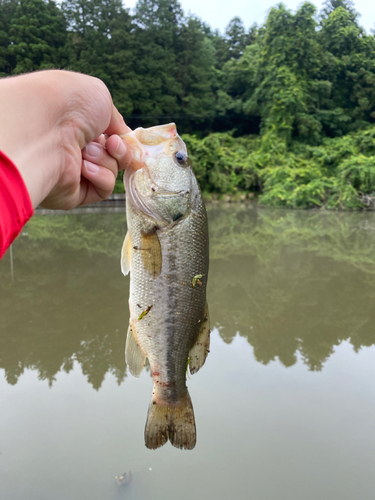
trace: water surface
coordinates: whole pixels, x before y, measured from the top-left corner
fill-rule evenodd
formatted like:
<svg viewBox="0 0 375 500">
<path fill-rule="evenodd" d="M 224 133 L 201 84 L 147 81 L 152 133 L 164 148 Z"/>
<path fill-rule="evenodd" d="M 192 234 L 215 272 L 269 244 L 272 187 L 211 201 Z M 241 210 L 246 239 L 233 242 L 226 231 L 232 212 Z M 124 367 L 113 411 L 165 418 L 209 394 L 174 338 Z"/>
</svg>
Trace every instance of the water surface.
<svg viewBox="0 0 375 500">
<path fill-rule="evenodd" d="M 208 296 L 213 329 L 211 351 L 203 369 L 187 381 L 195 410 L 198 437 L 194 451 L 180 451 L 168 444 L 155 452 L 144 448 L 143 431 L 153 383 L 146 369 L 138 380 L 127 374 L 124 359 L 124 344 L 129 316 L 127 303 L 129 280 L 120 274 L 119 255 L 126 228 L 125 214 L 115 211 L 35 216 L 0 263 L 0 497 L 8 500 L 135 499 L 226 499 L 232 497 L 257 500 L 330 499 L 372 499 L 375 486 L 375 214 L 280 211 L 233 205 L 209 207 L 211 257 Z M 116 485 L 114 477 L 132 470 L 132 482 L 122 489 Z"/>
</svg>

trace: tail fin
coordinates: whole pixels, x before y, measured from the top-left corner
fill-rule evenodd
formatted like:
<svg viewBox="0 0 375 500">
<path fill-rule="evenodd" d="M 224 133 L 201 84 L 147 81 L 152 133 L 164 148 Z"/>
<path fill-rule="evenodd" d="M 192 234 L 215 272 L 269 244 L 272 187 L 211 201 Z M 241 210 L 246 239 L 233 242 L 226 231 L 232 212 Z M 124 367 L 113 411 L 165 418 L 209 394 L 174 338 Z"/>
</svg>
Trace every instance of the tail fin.
<svg viewBox="0 0 375 500">
<path fill-rule="evenodd" d="M 172 445 L 181 449 L 194 449 L 196 442 L 196 431 L 194 413 L 192 403 L 188 391 L 185 396 L 175 403 L 171 404 L 161 401 L 157 401 L 153 395 L 149 408 L 145 430 L 145 443 L 147 448 L 152 449 L 156 449 L 164 445 L 169 439 Z"/>
</svg>

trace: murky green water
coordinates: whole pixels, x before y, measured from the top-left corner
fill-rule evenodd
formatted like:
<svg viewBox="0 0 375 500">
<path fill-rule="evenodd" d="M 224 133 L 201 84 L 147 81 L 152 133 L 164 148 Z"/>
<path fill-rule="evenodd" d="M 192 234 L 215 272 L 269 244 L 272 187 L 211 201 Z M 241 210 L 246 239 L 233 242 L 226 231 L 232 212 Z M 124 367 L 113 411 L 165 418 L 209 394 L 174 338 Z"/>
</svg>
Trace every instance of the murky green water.
<svg viewBox="0 0 375 500">
<path fill-rule="evenodd" d="M 196 415 L 198 442 L 194 451 L 180 451 L 168 445 L 154 452 L 144 448 L 143 431 L 153 383 L 147 370 L 137 380 L 126 373 L 123 351 L 128 321 L 128 278 L 122 277 L 119 266 L 119 254 L 126 227 L 123 213 L 84 213 L 69 215 L 36 215 L 13 246 L 0 264 L 0 498 L 8 500 L 94 500 L 98 499 L 187 500 L 197 499 L 306 500 L 372 500 L 375 486 L 375 214 L 363 214 L 258 210 L 249 207 L 209 207 L 211 254 L 208 296 L 214 330 L 210 355 L 202 371 L 187 380 Z M 132 470 L 131 484 L 118 488 L 113 477 Z"/>
</svg>

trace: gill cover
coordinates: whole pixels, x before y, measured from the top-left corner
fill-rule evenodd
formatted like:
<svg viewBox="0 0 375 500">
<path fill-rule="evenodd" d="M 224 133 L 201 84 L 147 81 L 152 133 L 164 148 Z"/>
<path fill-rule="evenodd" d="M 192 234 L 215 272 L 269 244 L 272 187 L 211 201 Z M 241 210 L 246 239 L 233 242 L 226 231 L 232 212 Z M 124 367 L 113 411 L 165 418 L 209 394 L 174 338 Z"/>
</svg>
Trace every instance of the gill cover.
<svg viewBox="0 0 375 500">
<path fill-rule="evenodd" d="M 139 210 L 148 216 L 159 221 L 169 223 L 177 220 L 184 216 L 189 210 L 190 206 L 192 179 L 192 173 L 186 147 L 177 132 L 175 123 L 152 127 L 147 129 L 139 128 L 128 134 L 121 136 L 124 142 L 131 151 L 132 155 L 132 161 L 125 171 L 124 178 L 125 189 L 130 202 Z"/>
</svg>

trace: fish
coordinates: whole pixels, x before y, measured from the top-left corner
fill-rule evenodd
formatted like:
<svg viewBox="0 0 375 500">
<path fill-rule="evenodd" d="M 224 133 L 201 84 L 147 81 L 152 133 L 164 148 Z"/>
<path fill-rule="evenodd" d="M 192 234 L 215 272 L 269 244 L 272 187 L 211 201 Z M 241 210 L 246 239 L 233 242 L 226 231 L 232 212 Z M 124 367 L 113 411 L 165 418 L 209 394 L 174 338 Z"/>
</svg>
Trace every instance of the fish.
<svg viewBox="0 0 375 500">
<path fill-rule="evenodd" d="M 148 411 L 144 434 L 145 444 L 148 449 L 157 449 L 168 441 L 177 448 L 190 450 L 196 446 L 196 427 L 193 407 L 186 383 L 187 366 L 191 374 L 195 374 L 204 364 L 209 351 L 210 341 L 210 325 L 206 294 L 209 264 L 209 248 L 207 215 L 201 192 L 193 171 L 186 146 L 178 134 L 174 123 L 146 128 L 139 128 L 121 137 L 131 152 L 132 159 L 124 174 L 124 184 L 126 192 L 126 213 L 128 229 L 121 252 L 121 268 L 124 275 L 130 274 L 129 310 L 130 316 L 125 349 L 125 358 L 128 369 L 133 376 L 139 377 L 148 357 L 153 381 L 153 391 Z"/>
</svg>

